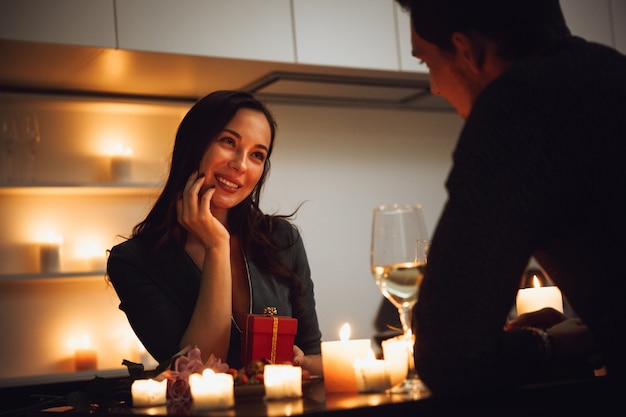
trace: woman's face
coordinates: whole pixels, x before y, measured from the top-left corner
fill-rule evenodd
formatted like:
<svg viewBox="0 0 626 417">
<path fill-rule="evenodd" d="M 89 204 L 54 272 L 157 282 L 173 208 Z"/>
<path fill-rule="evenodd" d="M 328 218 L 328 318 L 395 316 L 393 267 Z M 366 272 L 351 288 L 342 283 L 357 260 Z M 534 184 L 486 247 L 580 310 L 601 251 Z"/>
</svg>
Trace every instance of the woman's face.
<svg viewBox="0 0 626 417">
<path fill-rule="evenodd" d="M 269 123 L 263 113 L 252 109 L 242 108 L 236 112 L 234 116 L 219 134 L 214 138 L 205 152 L 200 162 L 199 173 L 205 173 L 205 183 L 200 194 L 214 186 L 216 190 L 211 201 L 211 208 L 215 215 L 217 211 L 224 210 L 234 207 L 250 195 L 264 172 L 265 161 L 268 156 L 271 139 L 271 131 Z"/>
</svg>

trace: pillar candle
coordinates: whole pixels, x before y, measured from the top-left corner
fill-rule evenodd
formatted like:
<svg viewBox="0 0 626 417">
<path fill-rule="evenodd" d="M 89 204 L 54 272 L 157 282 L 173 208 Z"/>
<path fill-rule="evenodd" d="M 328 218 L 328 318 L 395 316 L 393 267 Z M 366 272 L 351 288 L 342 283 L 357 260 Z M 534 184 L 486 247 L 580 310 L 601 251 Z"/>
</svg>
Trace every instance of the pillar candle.
<svg viewBox="0 0 626 417">
<path fill-rule="evenodd" d="M 406 338 L 402 335 L 391 338 L 382 341 L 383 358 L 387 361 L 389 375 L 392 386 L 398 385 L 407 377 L 408 371 L 409 349 Z"/>
<path fill-rule="evenodd" d="M 348 324 L 345 324 L 340 331 L 340 341 L 327 341 L 321 343 L 323 373 L 324 375 L 323 381 L 326 393 L 339 392 L 358 392 L 358 388 L 355 374 L 354 363 L 356 360 L 365 359 L 371 350 L 371 343 L 369 339 L 363 339 L 349 340 L 350 328 Z"/>
<path fill-rule="evenodd" d="M 43 273 L 52 273 L 60 271 L 61 245 L 63 240 L 61 236 L 58 236 L 51 232 L 50 231 L 47 242 L 41 243 L 39 248 L 40 258 L 40 271 Z"/>
<path fill-rule="evenodd" d="M 558 311 L 563 312 L 563 300 L 561 292 L 558 287 L 552 286 L 540 287 L 538 278 L 535 276 L 533 279 L 534 287 L 519 289 L 516 300 L 516 306 L 518 315 L 539 310 L 546 307 L 550 307 L 555 309 Z"/>
<path fill-rule="evenodd" d="M 383 391 L 391 387 L 390 377 L 389 377 L 387 361 L 376 359 L 373 352 L 370 348 L 370 353 L 367 358 L 356 360 L 354 363 L 355 374 L 357 383 L 358 392 L 376 392 Z"/>
<path fill-rule="evenodd" d="M 267 364 L 264 368 L 264 374 L 263 378 L 265 387 L 265 395 L 267 399 L 277 399 L 302 396 L 302 368 L 298 366 L 294 366 L 285 364 Z"/>
<path fill-rule="evenodd" d="M 138 407 L 154 406 L 166 404 L 167 378 L 159 381 L 152 379 L 140 379 L 134 381 L 131 386 L 131 391 L 133 406 Z"/>
<path fill-rule="evenodd" d="M 122 145 L 118 145 L 116 149 L 116 153 L 111 157 L 111 177 L 113 182 L 126 182 L 130 181 L 131 173 L 131 165 L 132 149 L 128 148 L 124 148 Z"/>
<path fill-rule="evenodd" d="M 97 352 L 93 349 L 89 347 L 89 340 L 88 336 L 84 336 L 83 343 L 83 347 L 75 350 L 74 356 L 75 358 L 75 371 L 82 371 L 93 370 L 97 369 Z"/>
<path fill-rule="evenodd" d="M 189 378 L 189 382 L 192 400 L 195 410 L 203 410 L 226 409 L 234 406 L 234 380 L 232 375 L 227 373 L 216 373 L 207 367 L 202 374 L 196 373 L 191 374 Z"/>
</svg>

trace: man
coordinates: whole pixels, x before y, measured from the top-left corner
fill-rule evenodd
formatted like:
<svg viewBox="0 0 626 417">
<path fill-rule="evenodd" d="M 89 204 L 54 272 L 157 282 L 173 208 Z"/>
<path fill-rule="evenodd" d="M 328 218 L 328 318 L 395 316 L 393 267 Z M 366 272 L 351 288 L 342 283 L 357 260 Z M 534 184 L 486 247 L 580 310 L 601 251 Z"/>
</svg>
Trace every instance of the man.
<svg viewBox="0 0 626 417">
<path fill-rule="evenodd" d="M 626 293 L 626 269 L 623 264 L 626 242 L 626 57 L 611 49 L 571 35 L 557 0 L 397 0 L 411 15 L 413 56 L 429 65 L 432 92 L 446 98 L 466 121 L 454 151 L 453 167 L 446 182 L 448 198 L 432 239 L 426 274 L 415 311 L 416 366 L 422 380 L 434 394 L 453 395 L 508 388 L 522 384 L 581 375 L 593 377 L 594 369 L 605 368 L 609 380 L 621 377 L 626 369 L 625 353 L 626 311 L 623 300 Z M 517 321 L 506 323 L 524 270 L 533 256 L 564 295 L 578 317 L 569 319 L 552 309 L 521 316 Z"/>
</svg>

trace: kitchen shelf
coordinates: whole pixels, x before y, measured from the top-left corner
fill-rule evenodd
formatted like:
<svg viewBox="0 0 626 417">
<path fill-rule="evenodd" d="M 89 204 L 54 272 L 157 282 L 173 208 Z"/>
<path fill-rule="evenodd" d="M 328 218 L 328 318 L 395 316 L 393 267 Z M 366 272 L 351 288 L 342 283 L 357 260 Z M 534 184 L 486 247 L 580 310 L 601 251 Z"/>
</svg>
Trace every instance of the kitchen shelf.
<svg viewBox="0 0 626 417">
<path fill-rule="evenodd" d="M 0 274 L 0 282 L 22 281 L 33 280 L 56 279 L 54 280 L 69 278 L 89 278 L 104 277 L 106 273 L 105 269 L 96 271 L 88 271 L 62 272 L 48 273 L 26 273 L 4 274 Z"/>
<path fill-rule="evenodd" d="M 31 195 L 35 194 L 40 195 L 135 195 L 139 193 L 150 193 L 158 191 L 162 188 L 162 184 L 154 183 L 105 183 L 99 182 L 87 183 L 60 182 L 56 183 L 24 183 L 4 184 L 0 185 L 0 195 Z"/>
</svg>

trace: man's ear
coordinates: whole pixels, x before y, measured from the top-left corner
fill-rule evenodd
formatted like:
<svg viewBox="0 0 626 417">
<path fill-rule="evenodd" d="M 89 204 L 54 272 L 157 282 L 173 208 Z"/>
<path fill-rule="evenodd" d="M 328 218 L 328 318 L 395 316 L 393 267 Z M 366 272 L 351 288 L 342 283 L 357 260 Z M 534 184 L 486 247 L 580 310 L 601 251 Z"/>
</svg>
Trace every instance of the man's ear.
<svg viewBox="0 0 626 417">
<path fill-rule="evenodd" d="M 463 62 L 474 72 L 479 72 L 482 68 L 485 62 L 486 54 L 485 46 L 483 42 L 479 39 L 481 38 L 471 37 L 466 34 L 458 32 L 452 33 L 452 43 Z"/>
</svg>

